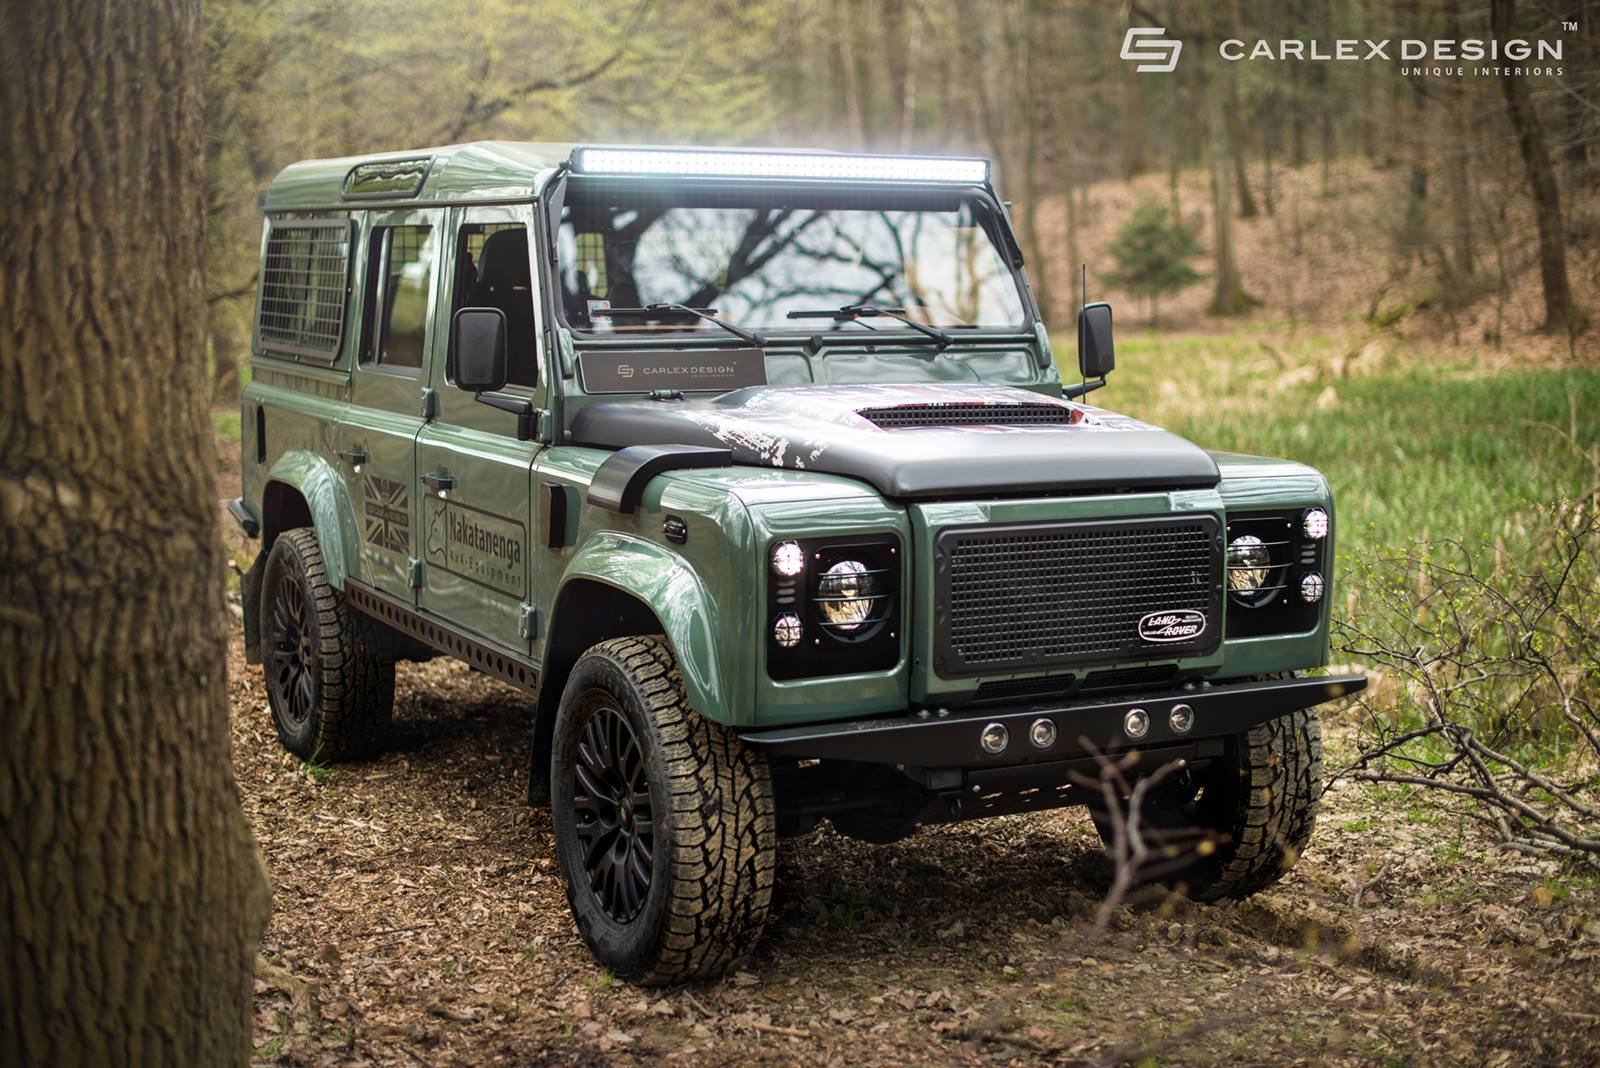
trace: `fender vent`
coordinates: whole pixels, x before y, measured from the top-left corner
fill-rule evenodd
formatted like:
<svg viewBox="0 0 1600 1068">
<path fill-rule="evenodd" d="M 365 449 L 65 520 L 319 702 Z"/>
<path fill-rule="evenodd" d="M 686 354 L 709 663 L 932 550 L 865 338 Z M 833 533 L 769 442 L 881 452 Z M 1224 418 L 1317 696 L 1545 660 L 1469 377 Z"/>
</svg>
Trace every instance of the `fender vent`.
<svg viewBox="0 0 1600 1068">
<path fill-rule="evenodd" d="M 882 429 L 890 430 L 925 427 L 983 425 L 1006 426 L 1037 425 L 1070 425 L 1081 421 L 1082 413 L 1078 409 L 1050 403 L 1021 404 L 929 403 L 865 409 L 858 410 L 857 414 Z"/>
</svg>

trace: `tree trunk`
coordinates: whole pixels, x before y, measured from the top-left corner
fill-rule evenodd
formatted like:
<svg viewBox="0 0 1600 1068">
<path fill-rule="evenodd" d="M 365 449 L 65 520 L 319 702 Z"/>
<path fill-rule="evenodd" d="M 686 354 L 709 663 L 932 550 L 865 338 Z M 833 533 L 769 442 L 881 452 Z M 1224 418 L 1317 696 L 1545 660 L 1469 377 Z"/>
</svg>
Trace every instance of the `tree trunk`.
<svg viewBox="0 0 1600 1068">
<path fill-rule="evenodd" d="M 851 148 L 862 149 L 866 143 L 866 131 L 860 84 L 860 72 L 857 62 L 854 39 L 856 28 L 849 9 L 841 0 L 832 0 L 832 20 L 835 30 L 841 77 L 839 84 Z"/>
<path fill-rule="evenodd" d="M 1012 105 L 1022 117 L 1023 135 L 1022 169 L 1023 213 L 1030 264 L 1029 269 L 1033 291 L 1041 315 L 1047 323 L 1052 322 L 1053 308 L 1048 257 L 1039 224 L 1039 209 L 1042 192 L 1039 181 L 1039 124 L 1035 121 L 1034 106 L 1042 97 L 1037 35 L 1029 30 L 1042 22 L 1041 0 L 1029 0 L 1024 9 L 1024 26 L 1020 34 L 1021 74 Z"/>
<path fill-rule="evenodd" d="M 1545 310 L 1543 329 L 1553 332 L 1565 332 L 1575 324 L 1576 314 L 1567 277 L 1564 236 L 1558 188 L 1537 115 L 1524 76 L 1512 73 L 1514 65 L 1506 68 L 1502 83 L 1510 123 L 1515 133 L 1532 191 L 1536 215 Z M 1491 14 L 1494 33 L 1503 43 L 1515 34 L 1514 0 L 1491 0 Z"/>
<path fill-rule="evenodd" d="M 243 317 L 249 313 L 243 309 L 248 306 L 238 299 L 218 299 L 207 305 L 208 336 L 212 367 L 212 382 L 211 399 L 213 404 L 232 404 L 239 400 L 241 386 L 240 379 L 240 357 L 246 345 Z"/>
<path fill-rule="evenodd" d="M 1211 204 L 1215 286 L 1209 310 L 1213 315 L 1230 316 L 1245 313 L 1255 302 L 1244 290 L 1236 262 L 1233 244 L 1231 170 L 1233 154 L 1230 144 L 1227 109 L 1233 65 L 1226 63 L 1218 76 L 1225 81 L 1220 86 L 1211 80 L 1205 85 L 1201 103 L 1207 114 L 1209 139 L 1208 150 L 1211 181 Z"/>
<path fill-rule="evenodd" d="M 200 20 L 198 0 L 157 0 L 136 6 L 59 0 L 0 6 L 0 138 L 8 165 L 0 208 L 0 301 L 8 320 L 0 362 L 0 530 L 0 872 L 0 1064 L 231 1064 L 249 1060 L 253 961 L 270 902 L 262 865 L 241 810 L 230 762 L 221 550 L 203 345 Z"/>
</svg>

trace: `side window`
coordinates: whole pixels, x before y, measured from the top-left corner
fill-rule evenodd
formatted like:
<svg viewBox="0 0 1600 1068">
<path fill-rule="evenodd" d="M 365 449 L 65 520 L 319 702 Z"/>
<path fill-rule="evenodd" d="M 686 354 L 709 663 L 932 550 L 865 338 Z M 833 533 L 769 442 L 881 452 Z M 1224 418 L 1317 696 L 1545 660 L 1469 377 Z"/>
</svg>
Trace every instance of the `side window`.
<svg viewBox="0 0 1600 1068">
<path fill-rule="evenodd" d="M 271 223 L 262 268 L 256 329 L 258 346 L 263 350 L 331 362 L 337 357 L 343 331 L 351 246 L 351 224 L 347 218 Z"/>
<path fill-rule="evenodd" d="M 507 367 L 509 384 L 531 387 L 537 384 L 536 338 L 527 229 L 521 222 L 467 224 L 460 226 L 451 313 L 465 307 L 495 307 L 505 313 L 507 324 Z M 446 373 L 453 380 L 453 352 Z"/>
<path fill-rule="evenodd" d="M 434 230 L 428 225 L 375 227 L 370 237 L 367 265 L 368 277 L 361 362 L 412 371 L 421 367 L 425 350 L 428 302 L 436 255 Z"/>
</svg>

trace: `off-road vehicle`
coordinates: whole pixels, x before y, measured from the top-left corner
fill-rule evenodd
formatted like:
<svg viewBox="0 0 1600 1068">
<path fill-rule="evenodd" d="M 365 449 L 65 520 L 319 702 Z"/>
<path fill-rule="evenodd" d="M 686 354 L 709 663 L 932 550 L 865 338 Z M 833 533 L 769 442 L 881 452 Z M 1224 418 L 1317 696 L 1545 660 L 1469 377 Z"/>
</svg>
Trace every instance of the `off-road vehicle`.
<svg viewBox="0 0 1600 1068">
<path fill-rule="evenodd" d="M 1335 510 L 1323 476 L 1294 462 L 1209 452 L 1158 428 L 1081 402 L 1114 368 L 1109 306 L 1079 313 L 1078 374 L 1064 385 L 1028 284 L 1018 243 L 983 159 L 491 143 L 290 165 L 267 192 L 250 381 L 242 402 L 244 493 L 231 510 L 262 551 L 244 583 L 247 654 L 263 663 L 273 722 L 290 752 L 328 762 L 374 751 L 391 715 L 395 661 L 447 654 L 530 694 L 530 801 L 551 805 L 556 849 L 578 928 L 601 963 L 641 983 L 717 974 L 752 949 L 769 911 L 776 840 L 828 820 L 842 834 L 888 843 L 926 824 L 1088 803 L 1107 837 L 1122 823 L 1095 783 L 1100 755 L 1116 761 L 1129 785 L 1162 771 L 1140 811 L 1164 878 L 1200 899 L 1247 895 L 1278 879 L 1308 842 L 1320 787 L 1317 705 L 1362 687 L 1360 676 L 1296 678 L 1326 661 Z"/>
</svg>

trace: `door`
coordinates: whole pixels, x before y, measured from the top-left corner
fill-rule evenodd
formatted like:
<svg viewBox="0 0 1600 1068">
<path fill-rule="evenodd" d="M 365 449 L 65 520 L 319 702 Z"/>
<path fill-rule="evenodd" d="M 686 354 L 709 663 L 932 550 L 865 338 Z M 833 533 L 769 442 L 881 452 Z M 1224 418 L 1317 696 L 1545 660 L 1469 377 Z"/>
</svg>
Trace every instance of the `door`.
<svg viewBox="0 0 1600 1068">
<path fill-rule="evenodd" d="M 362 322 L 352 375 L 351 403 L 339 425 L 337 448 L 360 534 L 360 579 L 370 586 L 414 603 L 420 556 L 417 521 L 419 489 L 415 444 L 424 423 L 425 390 L 432 343 L 439 249 L 443 239 L 443 210 L 370 213 L 363 234 Z"/>
<path fill-rule="evenodd" d="M 454 312 L 464 307 L 496 307 L 507 315 L 508 384 L 501 394 L 538 405 L 542 391 L 530 254 L 530 205 L 457 209 L 435 343 L 436 358 L 428 376 L 438 399 L 438 417 L 424 427 L 417 441 L 418 477 L 433 479 L 420 505 L 423 575 L 420 604 L 425 610 L 516 652 L 530 653 L 534 619 L 530 599 L 532 556 L 531 468 L 540 443 L 517 440 L 517 415 L 476 402 L 474 394 L 454 386 L 449 327 Z"/>
</svg>

